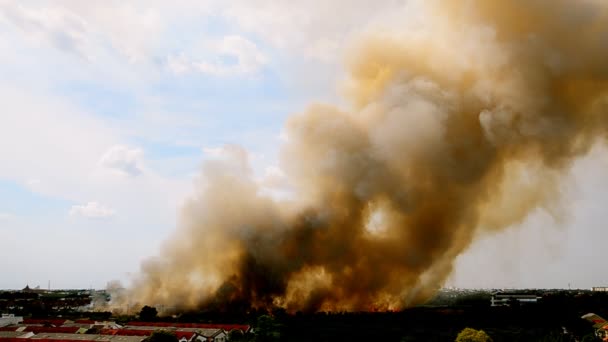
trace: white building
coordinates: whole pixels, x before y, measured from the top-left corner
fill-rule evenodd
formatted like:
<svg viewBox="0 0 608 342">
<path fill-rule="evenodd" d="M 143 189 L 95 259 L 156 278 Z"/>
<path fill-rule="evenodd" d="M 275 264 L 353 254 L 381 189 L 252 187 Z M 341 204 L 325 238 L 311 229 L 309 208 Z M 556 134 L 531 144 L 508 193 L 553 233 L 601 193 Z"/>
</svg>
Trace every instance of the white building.
<svg viewBox="0 0 608 342">
<path fill-rule="evenodd" d="M 514 303 L 523 304 L 530 304 L 537 303 L 539 297 L 533 294 L 515 293 L 497 292 L 492 295 L 491 302 L 491 306 L 508 306 Z"/>
<path fill-rule="evenodd" d="M 599 292 L 608 292 L 608 286 L 604 286 L 600 287 L 592 287 L 592 291 Z"/>
<path fill-rule="evenodd" d="M 18 324 L 22 322 L 23 321 L 23 317 L 18 316 L 14 316 L 14 314 L 3 314 L 0 318 L 0 327 L 6 326 L 9 325 Z"/>
<path fill-rule="evenodd" d="M 222 329 L 198 329 L 196 339 L 195 337 L 195 342 L 205 342 L 209 341 L 220 342 L 226 342 L 228 338 L 226 332 Z"/>
</svg>

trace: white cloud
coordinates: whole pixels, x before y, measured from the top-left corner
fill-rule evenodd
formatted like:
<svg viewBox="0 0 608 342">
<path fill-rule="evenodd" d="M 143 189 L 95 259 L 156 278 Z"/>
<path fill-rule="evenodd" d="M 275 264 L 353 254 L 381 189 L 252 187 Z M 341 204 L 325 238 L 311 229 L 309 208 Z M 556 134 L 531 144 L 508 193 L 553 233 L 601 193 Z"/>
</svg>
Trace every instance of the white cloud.
<svg viewBox="0 0 608 342">
<path fill-rule="evenodd" d="M 157 246 L 175 225 L 177 212 L 184 198 L 192 192 L 190 179 L 164 178 L 146 165 L 135 163 L 144 172 L 138 177 L 118 177 L 109 169 L 100 165 L 100 159 L 114 146 L 122 146 L 134 136 L 133 132 L 122 130 L 107 120 L 93 115 L 67 98 L 50 94 L 39 88 L 37 83 L 30 83 L 28 87 L 5 80 L 0 86 L 5 111 L 0 114 L 0 157 L 3 162 L 0 171 L 0 180 L 19 184 L 40 196 L 32 199 L 31 214 L 0 222 L 0 230 L 9 237 L 0 240 L 0 250 L 12 248 L 16 241 L 24 241 L 23 248 L 14 249 L 15 255 L 24 255 L 42 253 L 39 247 L 47 244 L 58 250 L 76 252 L 87 241 L 103 241 L 108 245 L 118 245 L 138 237 L 147 239 L 146 245 L 135 251 L 125 252 L 121 257 L 108 261 L 104 276 L 97 276 L 100 284 L 127 271 L 136 270 L 141 257 L 155 253 Z M 22 270 L 24 265 L 35 274 L 44 274 L 47 265 L 63 262 L 62 256 L 54 254 L 43 261 L 18 263 L 0 263 L 0 272 L 15 274 L 15 279 L 0 279 L 0 287 L 14 286 L 30 277 Z M 185 139 L 190 138 L 185 132 L 173 130 L 167 121 L 168 132 L 161 131 L 159 121 L 157 131 L 145 127 L 145 135 L 157 138 L 159 134 L 173 135 Z M 87 203 L 93 199 L 102 210 L 92 210 L 102 216 L 114 212 L 110 220 L 85 219 L 83 214 L 96 207 Z M 66 279 L 66 287 L 79 283 L 68 274 L 52 275 Z M 95 258 L 90 254 L 91 260 L 74 262 L 74 267 L 86 268 Z M 128 124 L 132 126 L 148 124 L 151 118 L 147 116 Z M 40 245 L 29 244 L 30 236 L 35 236 Z M 103 235 L 99 230 L 85 228 L 104 225 Z M 50 225 L 62 231 L 50 233 Z M 198 127 L 187 121 L 183 126 Z M 0 208 L 0 211 L 10 213 L 9 208 Z M 10 201 L 8 193 L 2 199 Z M 75 217 L 68 219 L 71 211 Z M 132 145 L 125 150 L 134 150 Z"/>
<path fill-rule="evenodd" d="M 44 185 L 39 178 L 32 178 L 27 180 L 26 180 L 24 184 L 26 188 L 33 192 L 38 192 L 44 189 Z"/>
<path fill-rule="evenodd" d="M 0 23 L 4 22 L 20 30 L 25 38 L 38 48 L 42 43 L 64 51 L 73 52 L 90 61 L 102 60 L 107 64 L 107 52 L 115 53 L 131 64 L 148 60 L 152 55 L 159 36 L 163 29 L 168 26 L 175 17 L 166 15 L 171 7 L 158 4 L 154 5 L 144 2 L 105 1 L 101 3 L 66 0 L 34 4 L 26 1 L 20 2 L 0 0 Z"/>
<path fill-rule="evenodd" d="M 223 152 L 223 148 L 221 147 L 204 147 L 203 150 L 206 156 L 216 158 L 221 156 Z"/>
<path fill-rule="evenodd" d="M 111 217 L 115 215 L 115 211 L 112 209 L 104 205 L 97 202 L 89 202 L 82 205 L 73 205 L 70 210 L 69 214 L 73 217 L 82 217 L 94 219 L 100 219 L 107 218 Z"/>
<path fill-rule="evenodd" d="M 255 43 L 243 37 L 236 35 L 224 36 L 221 40 L 208 42 L 205 50 L 214 52 L 215 56 L 201 60 L 197 60 L 193 57 L 187 57 L 184 53 L 177 55 L 170 55 L 167 59 L 167 65 L 171 71 L 178 74 L 192 71 L 196 71 L 206 74 L 218 76 L 255 74 L 268 63 L 267 57 L 263 54 Z"/>
<path fill-rule="evenodd" d="M 14 215 L 10 213 L 4 212 L 0 212 L 0 221 L 6 221 L 10 220 L 14 218 Z"/>
<path fill-rule="evenodd" d="M 14 84 L 0 84 L 0 89 L 5 110 L 0 116 L 2 123 L 0 127 L 0 155 L 3 161 L 3 166 L 0 170 L 0 177 L 13 180 L 20 184 L 24 184 L 30 189 L 47 195 L 79 201 L 86 182 L 85 178 L 96 166 L 100 155 L 110 146 L 114 145 L 119 140 L 103 121 L 61 99 L 52 97 L 35 89 L 23 89 Z M 29 101 L 34 97 L 37 101 Z"/>
<path fill-rule="evenodd" d="M 192 63 L 183 53 L 178 55 L 171 55 L 167 57 L 167 66 L 173 73 L 178 74 L 186 73 L 192 69 Z"/>
<path fill-rule="evenodd" d="M 160 33 L 166 24 L 161 19 L 163 12 L 162 8 L 155 8 L 144 3 L 140 6 L 122 1 L 97 3 L 78 1 L 73 7 L 95 26 L 95 34 L 104 36 L 110 43 L 114 50 L 118 51 L 122 56 L 126 57 L 129 63 L 140 62 L 149 58 Z"/>
<path fill-rule="evenodd" d="M 40 184 L 42 182 L 38 179 L 34 178 L 26 181 L 26 185 L 29 187 L 34 187 Z"/>
<path fill-rule="evenodd" d="M 212 159 L 228 161 L 237 162 L 246 168 L 252 156 L 246 149 L 241 146 L 233 144 L 227 144 L 220 147 L 209 147 L 203 148 L 203 151 L 208 158 Z"/>
<path fill-rule="evenodd" d="M 289 141 L 289 137 L 287 131 L 284 129 L 283 128 L 277 136 L 277 138 L 280 142 L 285 143 Z"/>
<path fill-rule="evenodd" d="M 257 2 L 245 1 L 233 2 L 223 11 L 224 15 L 235 23 L 242 29 L 255 34 L 260 38 L 280 49 L 285 49 L 309 58 L 325 62 L 336 62 L 342 59 L 338 52 L 347 45 L 353 34 L 365 29 L 375 19 L 400 10 L 408 2 L 381 1 L 381 3 L 363 0 L 342 0 L 330 1 L 314 0 L 303 2 L 289 2 L 274 0 L 262 0 Z"/>
<path fill-rule="evenodd" d="M 137 176 L 143 173 L 143 151 L 138 148 L 132 148 L 122 145 L 116 145 L 108 149 L 100 159 L 99 164 L 104 167 L 114 170 L 121 174 L 129 176 Z"/>
<path fill-rule="evenodd" d="M 68 10 L 57 7 L 32 7 L 28 8 L 16 3 L 2 2 L 0 5 L 0 19 L 12 24 L 20 29 L 25 33 L 27 38 L 40 42 L 47 43 L 54 47 L 65 51 L 74 52 L 84 57 L 88 58 L 84 48 L 88 44 L 87 33 L 87 24 L 81 17 Z"/>
</svg>

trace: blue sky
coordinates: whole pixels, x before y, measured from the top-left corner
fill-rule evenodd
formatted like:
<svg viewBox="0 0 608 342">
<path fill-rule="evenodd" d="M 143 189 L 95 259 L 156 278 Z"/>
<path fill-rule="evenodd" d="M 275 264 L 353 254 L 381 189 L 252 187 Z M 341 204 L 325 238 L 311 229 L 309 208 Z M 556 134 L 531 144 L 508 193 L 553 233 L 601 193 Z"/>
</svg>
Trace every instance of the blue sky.
<svg viewBox="0 0 608 342">
<path fill-rule="evenodd" d="M 235 144 L 245 147 L 258 180 L 281 175 L 277 160 L 285 119 L 314 102 L 328 102 L 343 105 L 341 98 L 345 54 L 360 35 L 379 26 L 397 27 L 417 16 L 409 1 L 386 1 L 381 7 L 375 1 L 313 1 L 293 3 L 272 0 L 223 2 L 210 0 L 173 2 L 155 1 L 0 0 L 0 97 L 2 105 L 0 121 L 0 288 L 46 285 L 49 279 L 53 287 L 102 287 L 112 279 L 128 280 L 144 258 L 155 255 L 163 241 L 176 228 L 180 206 L 189 197 L 203 161 L 221 154 L 221 146 Z M 572 178 L 581 183 L 572 221 L 549 237 L 542 227 L 553 222 L 540 212 L 520 229 L 485 238 L 459 261 L 451 286 L 564 286 L 568 279 L 555 270 L 571 269 L 574 285 L 591 286 L 608 279 L 597 276 L 602 263 L 590 261 L 584 247 L 598 236 L 608 237 L 599 223 L 607 218 L 604 212 L 592 209 L 604 199 L 608 185 L 596 171 L 607 164 L 602 150 L 580 165 Z M 501 271 L 476 284 L 470 277 L 481 269 L 491 273 L 496 264 L 506 265 Z M 508 246 L 517 246 L 531 263 L 508 260 Z"/>
</svg>

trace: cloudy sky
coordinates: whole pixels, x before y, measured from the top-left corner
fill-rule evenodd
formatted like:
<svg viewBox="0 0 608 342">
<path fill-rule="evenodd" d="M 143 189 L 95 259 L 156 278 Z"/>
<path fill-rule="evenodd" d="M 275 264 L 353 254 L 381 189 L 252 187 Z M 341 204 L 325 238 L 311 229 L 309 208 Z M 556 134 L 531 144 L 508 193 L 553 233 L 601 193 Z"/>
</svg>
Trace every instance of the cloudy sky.
<svg viewBox="0 0 608 342">
<path fill-rule="evenodd" d="M 254 170 L 261 183 L 282 176 L 277 160 L 285 119 L 313 102 L 342 103 L 343 62 L 346 52 L 362 33 L 391 26 L 409 30 L 419 21 L 416 3 L 386 0 L 381 7 L 377 1 L 304 1 L 297 3 L 276 0 L 232 1 L 195 0 L 163 1 L 0 0 L 0 223 L 0 288 L 21 288 L 27 285 L 60 288 L 104 287 L 110 279 L 128 280 L 144 258 L 155 255 L 162 241 L 174 230 L 182 201 L 188 197 L 204 160 L 218 157 L 222 146 L 236 144 L 247 149 Z M 544 210 L 533 213 L 528 221 L 503 233 L 482 237 L 459 261 L 449 286 L 486 287 L 583 287 L 608 284 L 608 274 L 605 270 L 607 232 L 603 227 L 608 215 L 603 208 L 608 192 L 608 180 L 605 176 L 608 160 L 603 148 L 596 148 L 591 156 L 579 162 L 564 183 L 566 211 L 560 224 Z"/>
</svg>

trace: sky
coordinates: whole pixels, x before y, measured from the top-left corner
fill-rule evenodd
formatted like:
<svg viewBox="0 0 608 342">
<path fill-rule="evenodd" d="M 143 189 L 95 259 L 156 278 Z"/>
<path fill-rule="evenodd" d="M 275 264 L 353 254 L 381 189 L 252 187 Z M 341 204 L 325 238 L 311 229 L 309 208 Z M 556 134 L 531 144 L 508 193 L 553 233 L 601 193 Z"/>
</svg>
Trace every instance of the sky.
<svg viewBox="0 0 608 342">
<path fill-rule="evenodd" d="M 259 183 L 280 182 L 279 150 L 284 137 L 282 127 L 290 114 L 301 112 L 311 103 L 331 103 L 343 106 L 344 61 L 354 42 L 368 31 L 386 28 L 413 29 L 419 19 L 416 1 L 374 1 L 352 0 L 290 2 L 274 0 L 232 1 L 197 0 L 163 1 L 0 0 L 0 243 L 0 288 L 19 289 L 26 285 L 57 288 L 103 288 L 108 281 L 117 279 L 127 283 L 145 258 L 156 255 L 163 241 L 174 231 L 182 204 L 193 192 L 203 161 L 221 157 L 223 145 L 239 145 L 246 150 Z M 590 155 L 577 162 L 563 181 L 564 210 L 557 213 L 540 208 L 521 224 L 503 232 L 480 236 L 470 249 L 457 259 L 455 271 L 446 285 L 460 287 L 585 287 L 608 285 L 608 275 L 605 271 L 607 231 L 603 225 L 608 217 L 603 205 L 608 198 L 608 153 L 599 145 Z"/>
</svg>

